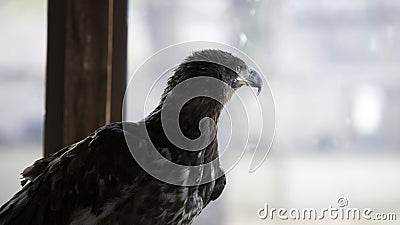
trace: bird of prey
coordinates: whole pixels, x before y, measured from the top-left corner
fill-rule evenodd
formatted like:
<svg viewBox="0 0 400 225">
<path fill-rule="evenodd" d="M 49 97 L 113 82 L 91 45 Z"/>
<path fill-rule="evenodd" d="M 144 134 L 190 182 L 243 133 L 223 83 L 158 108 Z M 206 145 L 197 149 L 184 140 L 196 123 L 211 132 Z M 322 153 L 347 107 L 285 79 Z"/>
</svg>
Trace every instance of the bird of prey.
<svg viewBox="0 0 400 225">
<path fill-rule="evenodd" d="M 200 185 L 178 185 L 168 183 L 156 178 L 144 170 L 134 157 L 130 148 L 134 148 L 136 152 L 146 152 L 150 143 L 163 157 L 174 163 L 187 166 L 200 166 L 218 158 L 218 144 L 216 134 L 205 147 L 196 151 L 189 151 L 173 144 L 168 138 L 162 123 L 162 110 L 166 101 L 170 98 L 170 107 L 174 107 L 174 101 L 184 97 L 172 91 L 176 86 L 192 78 L 201 77 L 215 78 L 227 84 L 233 91 L 228 91 L 222 86 L 218 92 L 223 94 L 221 101 L 205 96 L 196 97 L 185 103 L 179 113 L 179 126 L 183 134 L 189 139 L 195 139 L 202 135 L 198 125 L 204 117 L 212 118 L 217 123 L 224 104 L 231 98 L 235 90 L 243 86 L 251 86 L 261 89 L 262 83 L 261 76 L 254 70 L 250 69 L 243 60 L 228 52 L 215 49 L 207 49 L 191 53 L 174 71 L 168 81 L 160 102 L 153 112 L 139 122 L 125 122 L 113 123 L 100 128 L 86 138 L 51 155 L 38 160 L 22 172 L 22 189 L 0 208 L 0 225 L 95 225 L 189 225 L 211 201 L 216 200 L 221 194 L 226 183 L 225 174 Z M 126 135 L 134 136 L 137 141 L 127 146 Z M 200 82 L 197 86 L 207 91 L 214 87 Z M 144 138 L 143 131 L 137 128 L 145 125 L 149 140 Z M 207 170 L 201 176 L 213 176 L 215 172 Z M 218 162 L 216 170 L 222 171 Z M 124 123 L 128 128 L 124 130 Z M 184 173 L 181 178 L 185 179 Z"/>
</svg>

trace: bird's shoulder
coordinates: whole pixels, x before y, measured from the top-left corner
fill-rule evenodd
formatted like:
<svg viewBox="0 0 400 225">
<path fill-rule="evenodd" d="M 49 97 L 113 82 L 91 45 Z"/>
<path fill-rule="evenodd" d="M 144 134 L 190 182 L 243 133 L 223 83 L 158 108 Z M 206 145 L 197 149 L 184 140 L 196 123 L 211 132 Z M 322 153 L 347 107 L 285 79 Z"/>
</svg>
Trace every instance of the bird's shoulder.
<svg viewBox="0 0 400 225">
<path fill-rule="evenodd" d="M 125 125 L 120 122 L 106 125 L 98 129 L 87 137 L 82 140 L 77 142 L 62 149 L 57 152 L 36 161 L 30 166 L 23 170 L 21 184 L 23 185 L 28 181 L 32 181 L 45 173 L 55 174 L 61 170 L 70 175 L 80 172 L 98 172 L 104 175 L 112 171 L 116 172 L 115 169 L 126 169 L 127 164 L 132 164 L 132 160 L 133 160 L 125 141 L 124 126 L 129 126 L 130 130 L 131 130 L 130 135 L 136 135 L 139 139 L 141 138 L 139 134 L 133 131 L 139 125 L 136 123 L 128 123 Z"/>
</svg>

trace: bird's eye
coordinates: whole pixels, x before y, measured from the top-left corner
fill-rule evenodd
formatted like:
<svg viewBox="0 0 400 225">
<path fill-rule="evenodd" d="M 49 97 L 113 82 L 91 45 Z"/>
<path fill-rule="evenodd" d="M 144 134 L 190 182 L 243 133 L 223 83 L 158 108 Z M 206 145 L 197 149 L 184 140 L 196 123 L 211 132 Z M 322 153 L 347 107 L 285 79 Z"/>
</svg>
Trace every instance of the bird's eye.
<svg viewBox="0 0 400 225">
<path fill-rule="evenodd" d="M 237 72 L 235 73 L 240 73 L 241 69 L 241 67 L 240 66 L 236 66 L 235 71 Z"/>
</svg>

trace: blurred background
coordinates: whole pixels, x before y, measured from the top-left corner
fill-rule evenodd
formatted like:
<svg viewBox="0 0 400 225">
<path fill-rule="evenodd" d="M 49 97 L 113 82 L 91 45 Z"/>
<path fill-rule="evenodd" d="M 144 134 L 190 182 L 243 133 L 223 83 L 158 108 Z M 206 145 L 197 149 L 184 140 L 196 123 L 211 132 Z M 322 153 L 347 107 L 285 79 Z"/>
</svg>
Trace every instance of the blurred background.
<svg viewBox="0 0 400 225">
<path fill-rule="evenodd" d="M 275 98 L 276 108 L 276 135 L 273 147 L 263 166 L 253 173 L 248 173 L 249 153 L 228 176 L 228 184 L 221 198 L 209 206 L 199 218 L 195 224 L 279 224 L 310 223 L 306 221 L 281 220 L 265 221 L 258 219 L 256 211 L 267 203 L 271 208 L 322 208 L 336 205 L 336 200 L 342 196 L 348 198 L 350 207 L 370 208 L 377 212 L 395 212 L 400 216 L 400 119 L 400 2 L 393 0 L 357 0 L 353 1 L 335 0 L 253 0 L 153 1 L 137 0 L 129 2 L 128 72 L 129 76 L 149 57 L 162 48 L 184 41 L 203 40 L 222 42 L 240 49 L 254 59 L 266 75 Z M 1 0 L 0 5 L 0 120 L 0 205 L 8 200 L 19 188 L 19 173 L 36 159 L 42 156 L 42 135 L 44 119 L 44 105 L 47 14 L 46 0 L 27 0 L 21 1 Z M 322 224 L 341 224 L 345 222 L 326 219 L 316 222 Z M 344 221 L 348 224 L 364 224 L 369 221 Z M 380 222 L 380 224 L 393 224 L 397 222 Z"/>
</svg>

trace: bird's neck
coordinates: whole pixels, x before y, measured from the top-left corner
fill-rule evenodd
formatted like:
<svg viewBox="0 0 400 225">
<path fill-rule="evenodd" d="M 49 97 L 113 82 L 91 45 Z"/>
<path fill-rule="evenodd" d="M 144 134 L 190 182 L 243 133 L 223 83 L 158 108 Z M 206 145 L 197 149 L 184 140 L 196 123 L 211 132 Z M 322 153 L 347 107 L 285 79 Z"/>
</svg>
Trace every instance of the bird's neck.
<svg viewBox="0 0 400 225">
<path fill-rule="evenodd" d="M 211 118 L 217 124 L 221 113 L 223 109 L 223 105 L 217 101 L 213 99 L 206 97 L 198 97 L 192 100 L 191 100 L 183 106 L 179 112 L 179 115 L 172 119 L 179 119 L 179 123 L 181 131 L 189 138 L 197 138 L 191 136 L 194 134 L 187 134 L 184 132 L 196 133 L 199 129 L 199 122 L 204 118 Z M 146 119 L 147 122 L 155 122 L 161 125 L 162 113 L 166 113 L 163 110 L 163 101 L 156 108 Z M 169 117 L 165 119 L 171 119 Z M 174 106 L 168 106 L 171 107 L 176 107 Z"/>
<path fill-rule="evenodd" d="M 197 165 L 202 163 L 211 161 L 214 155 L 219 153 L 212 151 L 218 151 L 214 147 L 217 141 L 216 133 L 210 145 L 199 151 L 187 151 L 177 148 L 170 142 L 165 134 L 165 128 L 163 128 L 162 116 L 163 110 L 163 102 L 161 102 L 159 106 L 145 119 L 147 126 L 153 128 L 147 130 L 153 130 L 158 133 L 149 134 L 153 142 L 157 142 L 157 146 L 163 146 L 173 150 L 172 155 L 176 155 L 176 160 L 172 159 L 175 163 L 193 165 Z M 204 97 L 199 97 L 192 100 L 183 106 L 179 114 L 179 123 L 181 132 L 189 139 L 197 139 L 201 134 L 199 127 L 200 120 L 207 117 L 213 119 L 216 125 L 224 106 L 220 103 L 212 99 Z M 184 159 L 184 161 L 180 161 L 179 159 Z M 199 154 L 201 150 L 202 154 Z"/>
</svg>

